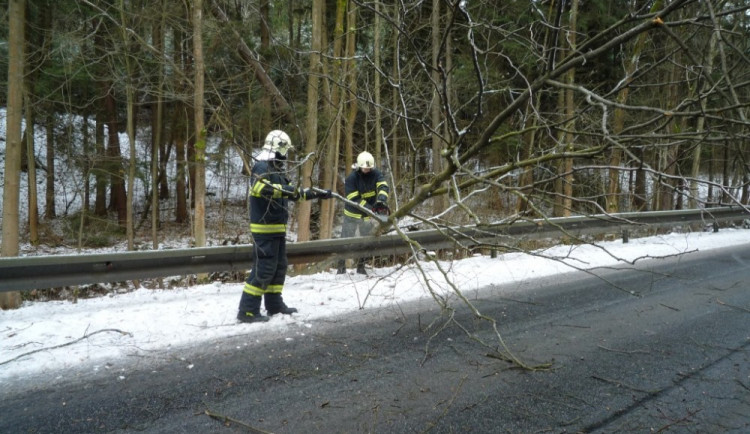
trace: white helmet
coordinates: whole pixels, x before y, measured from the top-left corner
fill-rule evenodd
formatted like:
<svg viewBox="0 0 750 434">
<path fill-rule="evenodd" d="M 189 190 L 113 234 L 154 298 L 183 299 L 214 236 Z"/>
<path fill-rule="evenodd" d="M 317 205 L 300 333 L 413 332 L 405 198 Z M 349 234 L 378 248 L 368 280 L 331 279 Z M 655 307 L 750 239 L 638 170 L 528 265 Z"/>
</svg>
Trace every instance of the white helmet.
<svg viewBox="0 0 750 434">
<path fill-rule="evenodd" d="M 263 149 L 273 152 L 277 152 L 282 155 L 286 156 L 288 152 L 292 147 L 292 144 L 288 134 L 281 130 L 273 130 L 266 136 L 264 144 Z"/>
<path fill-rule="evenodd" d="M 374 168 L 375 164 L 374 157 L 370 153 L 365 151 L 359 154 L 357 158 L 357 168 Z"/>
</svg>

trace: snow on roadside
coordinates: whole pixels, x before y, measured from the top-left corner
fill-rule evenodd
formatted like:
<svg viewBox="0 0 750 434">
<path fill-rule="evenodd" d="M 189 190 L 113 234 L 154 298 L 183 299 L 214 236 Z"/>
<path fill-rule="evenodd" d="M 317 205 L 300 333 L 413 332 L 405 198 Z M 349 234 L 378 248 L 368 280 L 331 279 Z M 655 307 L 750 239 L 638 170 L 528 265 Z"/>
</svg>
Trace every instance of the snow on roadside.
<svg viewBox="0 0 750 434">
<path fill-rule="evenodd" d="M 166 290 L 141 289 L 128 293 L 77 301 L 26 302 L 20 309 L 0 312 L 0 388 L 16 381 L 30 381 L 39 375 L 64 377 L 69 370 L 81 368 L 83 373 L 111 370 L 117 378 L 125 377 L 125 369 L 133 360 L 152 359 L 180 348 L 212 343 L 229 337 L 247 336 L 247 346 L 255 342 L 254 333 L 261 329 L 291 339 L 306 335 L 320 320 L 333 319 L 343 314 L 359 311 L 366 315 L 369 309 L 430 297 L 419 268 L 412 266 L 373 269 L 369 278 L 353 274 L 338 275 L 332 270 L 315 274 L 288 277 L 284 293 L 287 304 L 298 308 L 301 312 L 292 316 L 275 316 L 266 324 L 237 324 L 235 318 L 243 284 L 218 282 L 191 287 Z M 620 241 L 604 242 L 594 245 L 557 246 L 531 253 L 508 253 L 493 259 L 484 255 L 450 262 L 440 262 L 441 272 L 434 263 L 420 263 L 432 289 L 442 295 L 450 295 L 452 290 L 442 277 L 444 271 L 458 287 L 465 291 L 569 272 L 576 268 L 590 269 L 615 265 L 619 263 L 750 243 L 750 230 L 724 229 L 718 233 L 676 233 L 632 240 L 626 245 Z"/>
</svg>

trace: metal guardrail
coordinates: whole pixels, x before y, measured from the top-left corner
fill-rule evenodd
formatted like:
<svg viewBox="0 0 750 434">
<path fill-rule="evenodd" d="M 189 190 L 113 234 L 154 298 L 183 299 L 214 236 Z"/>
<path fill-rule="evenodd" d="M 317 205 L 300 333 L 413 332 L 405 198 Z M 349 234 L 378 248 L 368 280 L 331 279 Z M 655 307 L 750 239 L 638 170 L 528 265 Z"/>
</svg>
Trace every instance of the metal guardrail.
<svg viewBox="0 0 750 434">
<path fill-rule="evenodd" d="M 247 271 L 252 265 L 252 245 L 148 251 L 131 251 L 119 253 L 0 258 L 0 292 L 58 287 L 106 282 L 112 282 L 223 271 Z M 519 221 L 482 226 L 476 226 L 407 232 L 409 239 L 419 243 L 424 249 L 433 250 L 457 247 L 471 247 L 527 239 L 536 239 L 599 233 L 612 233 L 626 229 L 647 228 L 699 223 L 715 224 L 721 221 L 750 218 L 746 210 L 739 207 L 724 207 L 699 210 L 628 213 Z M 310 263 L 334 259 L 403 254 L 412 251 L 410 246 L 398 233 L 376 237 L 366 237 L 312 241 L 288 244 L 287 251 L 290 264 Z"/>
</svg>

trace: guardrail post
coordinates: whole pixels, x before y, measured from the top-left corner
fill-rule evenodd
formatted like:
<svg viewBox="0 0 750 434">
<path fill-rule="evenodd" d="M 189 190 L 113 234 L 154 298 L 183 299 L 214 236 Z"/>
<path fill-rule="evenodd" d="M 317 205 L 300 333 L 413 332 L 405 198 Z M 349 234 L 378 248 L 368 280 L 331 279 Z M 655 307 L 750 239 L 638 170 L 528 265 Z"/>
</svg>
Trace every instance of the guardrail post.
<svg viewBox="0 0 750 434">
<path fill-rule="evenodd" d="M 622 231 L 622 235 L 623 243 L 628 243 L 629 241 L 629 230 L 627 229 L 623 229 Z"/>
</svg>

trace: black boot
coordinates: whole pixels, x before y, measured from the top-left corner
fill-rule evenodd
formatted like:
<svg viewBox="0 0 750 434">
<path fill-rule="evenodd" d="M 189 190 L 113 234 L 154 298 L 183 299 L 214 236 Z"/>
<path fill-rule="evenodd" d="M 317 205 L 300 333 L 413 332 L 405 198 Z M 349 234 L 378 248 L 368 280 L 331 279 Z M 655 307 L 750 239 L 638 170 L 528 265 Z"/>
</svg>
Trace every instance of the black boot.
<svg viewBox="0 0 750 434">
<path fill-rule="evenodd" d="M 239 312 L 237 318 L 240 322 L 244 323 L 265 322 L 269 321 L 271 319 L 267 316 L 264 316 L 259 313 L 258 314 L 254 314 L 250 312 Z"/>
<path fill-rule="evenodd" d="M 279 313 L 289 315 L 293 314 L 298 312 L 297 308 L 289 307 L 283 302 L 283 299 L 280 293 L 268 293 L 264 295 L 265 301 L 265 307 L 267 312 L 269 316 L 275 315 Z"/>
<path fill-rule="evenodd" d="M 345 274 L 346 272 L 346 264 L 344 260 L 338 261 L 337 274 Z"/>
<path fill-rule="evenodd" d="M 260 312 L 260 306 L 262 298 L 261 296 L 256 296 L 243 292 L 240 303 L 237 319 L 241 322 L 246 323 L 261 322 L 265 322 L 270 319 L 266 316 L 262 316 Z"/>
</svg>

